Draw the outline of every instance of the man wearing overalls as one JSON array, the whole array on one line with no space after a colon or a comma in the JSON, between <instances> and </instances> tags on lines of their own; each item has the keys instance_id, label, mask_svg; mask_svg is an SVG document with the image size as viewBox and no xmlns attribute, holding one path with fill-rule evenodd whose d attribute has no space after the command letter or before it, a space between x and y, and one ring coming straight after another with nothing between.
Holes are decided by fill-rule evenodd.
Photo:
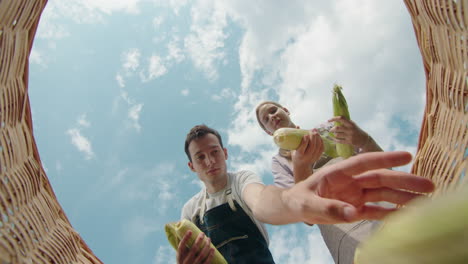
<instances>
[{"instance_id":1,"label":"man wearing overalls","mask_svg":"<svg viewBox=\"0 0 468 264\"><path fill-rule=\"evenodd\" d=\"M187 202L182 209L182 218L190 220L198 226L203 233L198 236L194 245L190 249L185 245L192 234L189 230L179 244L177 252L177 263L184 264L211 263L214 251L208 246L211 241L230 264L260 264L275 263L268 248L268 236L263 223L278 225L299 222L326 224L352 222L364 219L380 219L396 209L365 204L369 202L384 201L403 204L419 196L413 192L432 192L435 186L430 180L403 172L382 169L406 164L412 159L408 152L386 152L363 154L349 159L319 171L313 176L289 189L284 189L273 186L265 186L257 175L248 171L232 173L227 172L227 149L223 147L221 136L217 131L204 125L200 125L192 128L188 134L185 143L185 151L189 159L188 165L204 184L204 188Z\"/></svg>"}]
</instances>

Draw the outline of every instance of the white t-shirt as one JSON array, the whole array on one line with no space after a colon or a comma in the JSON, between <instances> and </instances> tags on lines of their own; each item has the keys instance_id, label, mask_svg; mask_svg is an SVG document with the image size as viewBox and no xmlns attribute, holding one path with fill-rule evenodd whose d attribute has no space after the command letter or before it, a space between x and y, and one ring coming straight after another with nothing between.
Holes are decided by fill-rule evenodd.
<instances>
[{"instance_id":1,"label":"white t-shirt","mask_svg":"<svg viewBox=\"0 0 468 264\"><path fill-rule=\"evenodd\" d=\"M263 223L255 219L250 209L241 197L244 189L248 184L255 183L263 184L261 180L257 175L250 171L240 171L235 173L228 173L228 182L231 186L232 194L232 198L237 202L256 225L268 244L269 242L267 231ZM203 195L207 193L204 187L200 192L195 195L184 205L182 210L181 219L186 219L193 221L200 211L203 199ZM208 197L206 199L206 211L228 202L224 193L227 187L213 194L208 193Z\"/></svg>"}]
</instances>

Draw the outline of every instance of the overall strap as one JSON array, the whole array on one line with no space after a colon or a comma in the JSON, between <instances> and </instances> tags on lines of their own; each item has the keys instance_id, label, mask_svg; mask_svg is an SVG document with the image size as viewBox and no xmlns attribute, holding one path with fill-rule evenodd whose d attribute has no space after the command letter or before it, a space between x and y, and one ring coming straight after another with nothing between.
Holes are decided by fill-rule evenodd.
<instances>
[{"instance_id":1,"label":"overall strap","mask_svg":"<svg viewBox=\"0 0 468 264\"><path fill-rule=\"evenodd\" d=\"M237 211L237 209L234 203L234 201L232 197L232 190L230 185L229 176L228 178L227 184L228 188L224 191L224 195L225 195L230 208L234 211ZM203 224L204 222L204 217L203 217L206 211L206 201L208 194L206 188L204 188L204 192L202 201L201 208L199 214L199 218L201 223Z\"/></svg>"}]
</instances>

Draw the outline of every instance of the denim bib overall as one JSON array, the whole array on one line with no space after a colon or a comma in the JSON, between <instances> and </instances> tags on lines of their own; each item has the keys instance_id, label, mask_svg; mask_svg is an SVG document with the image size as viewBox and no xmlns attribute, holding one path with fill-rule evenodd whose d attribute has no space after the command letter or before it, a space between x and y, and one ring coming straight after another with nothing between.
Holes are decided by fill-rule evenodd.
<instances>
[{"instance_id":1,"label":"denim bib overall","mask_svg":"<svg viewBox=\"0 0 468 264\"><path fill-rule=\"evenodd\" d=\"M225 193L228 203L223 204L209 210L205 214L206 200L207 193L205 193L200 214L195 217L194 222L211 240L213 244L225 258L229 264L274 264L274 262L266 241L255 224L236 201L233 200L230 187Z\"/></svg>"}]
</instances>

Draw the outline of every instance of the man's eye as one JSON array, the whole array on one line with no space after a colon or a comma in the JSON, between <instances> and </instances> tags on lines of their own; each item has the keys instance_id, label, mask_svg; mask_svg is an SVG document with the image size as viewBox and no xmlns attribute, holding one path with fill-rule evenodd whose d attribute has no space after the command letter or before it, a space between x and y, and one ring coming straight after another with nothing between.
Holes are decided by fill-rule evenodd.
<instances>
[{"instance_id":1,"label":"man's eye","mask_svg":"<svg viewBox=\"0 0 468 264\"><path fill-rule=\"evenodd\" d=\"M195 158L198 160L203 160L204 159L204 155L200 155Z\"/></svg>"}]
</instances>

